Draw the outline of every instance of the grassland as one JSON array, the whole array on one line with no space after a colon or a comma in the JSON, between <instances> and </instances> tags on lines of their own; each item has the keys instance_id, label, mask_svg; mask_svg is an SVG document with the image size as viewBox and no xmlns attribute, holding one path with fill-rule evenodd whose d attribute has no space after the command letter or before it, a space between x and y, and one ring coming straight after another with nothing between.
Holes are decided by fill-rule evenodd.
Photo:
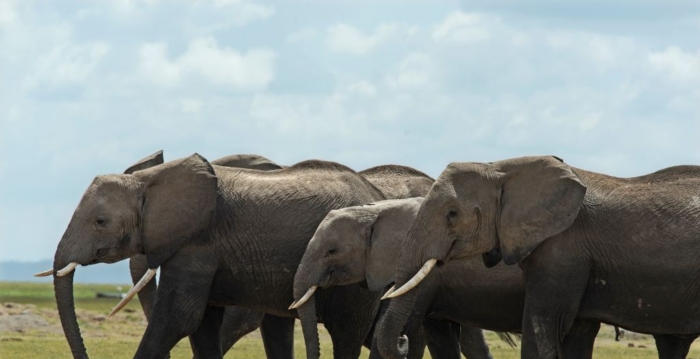
<instances>
[{"instance_id":1,"label":"grassland","mask_svg":"<svg viewBox=\"0 0 700 359\"><path fill-rule=\"evenodd\" d=\"M52 286L48 284L6 282L0 284L0 358L57 358L70 358L70 351L61 330L54 299ZM115 292L116 285L83 285L75 284L75 291L77 314L90 356L94 358L131 358L135 352L146 324L137 301L133 301L121 312L109 319L106 315L116 303L116 299L95 298L95 292ZM606 326L601 330L596 345L594 358L620 358L624 357L657 358L653 340L648 336L628 332L620 342L615 342L612 328ZM225 358L264 358L264 351L259 333L255 331L239 341ZM519 358L518 350L511 348L499 340L494 333L487 332L487 336L494 358ZM182 340L172 352L172 358L192 358L188 340ZM331 342L324 328L320 326L323 358L330 358L332 351ZM295 350L297 358L304 358L304 348L303 337L297 325L295 336ZM700 344L695 344L689 357L700 358ZM369 356L367 350L363 349L362 358ZM430 358L426 350L425 358Z\"/></svg>"}]
</instances>

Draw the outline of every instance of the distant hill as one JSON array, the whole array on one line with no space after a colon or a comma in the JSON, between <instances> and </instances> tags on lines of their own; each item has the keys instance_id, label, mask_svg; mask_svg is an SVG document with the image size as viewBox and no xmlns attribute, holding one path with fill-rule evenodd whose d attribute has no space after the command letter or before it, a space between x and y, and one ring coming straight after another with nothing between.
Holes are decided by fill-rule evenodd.
<instances>
[{"instance_id":1,"label":"distant hill","mask_svg":"<svg viewBox=\"0 0 700 359\"><path fill-rule=\"evenodd\" d=\"M130 284L131 282L128 265L128 261L126 260L112 264L97 264L84 267L80 266L76 268L75 281L77 283ZM36 273L52 268L53 260L45 260L36 262L26 262L6 261L0 262L0 281L50 282L52 282L52 277L37 278L33 276Z\"/></svg>"}]
</instances>

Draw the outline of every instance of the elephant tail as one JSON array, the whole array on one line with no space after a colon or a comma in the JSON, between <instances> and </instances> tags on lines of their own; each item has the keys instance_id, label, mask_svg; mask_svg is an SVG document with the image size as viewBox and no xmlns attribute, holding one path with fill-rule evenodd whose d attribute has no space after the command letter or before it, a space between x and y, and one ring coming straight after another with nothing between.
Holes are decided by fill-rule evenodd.
<instances>
[{"instance_id":1,"label":"elephant tail","mask_svg":"<svg viewBox=\"0 0 700 359\"><path fill-rule=\"evenodd\" d=\"M511 347L515 348L516 346L517 348L516 337L519 342L521 339L521 334L510 333L504 332L496 332L496 333L500 339Z\"/></svg>"}]
</instances>

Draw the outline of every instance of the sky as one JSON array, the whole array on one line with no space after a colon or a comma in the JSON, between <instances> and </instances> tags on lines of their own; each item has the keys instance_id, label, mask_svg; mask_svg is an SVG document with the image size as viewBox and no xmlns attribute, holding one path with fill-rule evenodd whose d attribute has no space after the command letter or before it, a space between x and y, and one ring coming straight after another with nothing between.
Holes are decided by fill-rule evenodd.
<instances>
[{"instance_id":1,"label":"sky","mask_svg":"<svg viewBox=\"0 0 700 359\"><path fill-rule=\"evenodd\" d=\"M404 164L436 176L452 161L489 161L528 155L557 155L573 166L618 176L635 176L678 164L700 164L700 1L569 0L565 1L476 0L466 1L406 0L330 0L270 1L226 0L172 1L159 0L63 1L0 0L0 260L32 261L51 258L81 196L96 174L120 173L137 160L161 149L168 161L197 152L210 160L235 153L256 153L286 165L313 158L337 161L358 170L381 164Z\"/></svg>"}]
</instances>

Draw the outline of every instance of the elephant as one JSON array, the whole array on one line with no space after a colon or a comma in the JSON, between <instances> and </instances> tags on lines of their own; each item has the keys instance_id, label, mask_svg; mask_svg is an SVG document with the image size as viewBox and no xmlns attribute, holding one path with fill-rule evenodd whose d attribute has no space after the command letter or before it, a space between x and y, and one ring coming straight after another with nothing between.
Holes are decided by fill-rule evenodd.
<instances>
[{"instance_id":1,"label":"elephant","mask_svg":"<svg viewBox=\"0 0 700 359\"><path fill-rule=\"evenodd\" d=\"M221 337L222 353L225 354L240 339L247 334L259 328L266 353L269 358L293 358L293 339L294 319L276 317L253 310L236 306L229 306L224 309L224 315L221 330ZM251 154L235 154L211 161L212 165L262 170L266 171L282 169L283 167L262 156ZM138 293L138 297L147 319L155 302L156 288L156 283L153 279ZM138 254L130 258L130 270L133 284L136 285L148 269L148 265L145 254ZM129 167L124 173L129 174L164 163L163 151L159 151L140 160L135 164Z\"/></svg>"},{"instance_id":2,"label":"elephant","mask_svg":"<svg viewBox=\"0 0 700 359\"><path fill-rule=\"evenodd\" d=\"M87 354L75 315L72 290L74 269L79 265L116 262L140 254L145 254L149 269L139 283L127 293L126 302L160 270L160 283L147 327L134 358L163 358L180 339L188 335L196 357L222 358L220 333L224 306L239 306L286 318L296 317L297 313L287 308L293 297L294 274L309 241L322 219L331 210L385 199L383 193L356 172L340 164L315 160L302 162L281 170L265 171L213 166L202 155L193 155L128 174L96 176L79 203L57 247L53 265L54 287L61 323L74 358L86 358ZM330 333L336 358L356 358L376 316L379 295L356 284L319 290L313 301L317 303L315 310Z\"/></svg>"},{"instance_id":3,"label":"elephant","mask_svg":"<svg viewBox=\"0 0 700 359\"><path fill-rule=\"evenodd\" d=\"M397 259L394 254L399 253L407 231L423 201L421 197L405 199L393 199L331 211L318 227L308 246L295 275L294 288L295 293L303 293L315 286L325 288L333 286L364 282L370 290L381 291L392 282ZM414 307L413 314L420 321L429 317L443 321L454 321L462 324L460 339L462 353L468 358L491 358L481 330L471 325L498 330L519 331L524 301L524 285L520 269L501 265L493 270L486 269L481 262L472 260L450 263L437 270L430 285L424 284L420 296L421 305ZM432 358L460 358L460 347L437 339L438 345L429 346ZM412 347L408 353L411 358L423 358L423 351L414 352ZM508 335L499 333L509 344L515 344ZM450 293L468 296L466 303ZM297 298L297 305L304 305L302 298ZM467 271L471 272L468 277L460 274ZM428 338L433 331L427 330ZM427 322L428 329L432 323Z\"/></svg>"},{"instance_id":4,"label":"elephant","mask_svg":"<svg viewBox=\"0 0 700 359\"><path fill-rule=\"evenodd\" d=\"M674 166L640 177L620 178L574 168L556 156L531 156L486 163L451 163L441 174L427 195L406 236L395 273L397 289L390 297L395 297L379 330L378 345L381 353L388 358L402 357L404 343L396 344L400 319L393 314L392 307L403 310L414 302L422 281L435 265L482 255L485 264L519 265L523 272L526 290L522 322L522 358L556 358L573 345L581 345L581 333L597 332L600 321L637 332L654 334L660 358L685 358L694 339L700 334L700 293L692 281L700 266L696 264L700 249L700 166Z\"/></svg>"},{"instance_id":5,"label":"elephant","mask_svg":"<svg viewBox=\"0 0 700 359\"><path fill-rule=\"evenodd\" d=\"M360 171L359 173L384 193L387 199L399 199L425 196L433 185L434 179L422 172L408 166L394 165L380 165Z\"/></svg>"},{"instance_id":6,"label":"elephant","mask_svg":"<svg viewBox=\"0 0 700 359\"><path fill-rule=\"evenodd\" d=\"M240 338L260 327L266 353L269 358L293 358L293 333L294 319L276 317L240 307L225 307L221 333L222 351L224 355ZM381 165L359 172L388 198L405 198L426 194L434 180L424 173L409 167L397 165ZM283 167L261 156L255 155L231 155L211 162L212 164L230 167L249 168L271 170L282 169ZM430 323L431 331L429 344L432 353L438 353L439 348L448 348L447 343L451 343L453 347L457 344L456 340L450 341L446 336L451 336L455 330L450 323L434 321ZM489 358L489 351L483 340L483 333L475 327L461 330L464 343L469 342L473 358ZM131 258L130 266L134 285L148 270L144 255L137 255ZM139 161L124 173L131 173L163 163L162 150ZM145 312L149 313L154 301L156 288L154 280L138 293ZM412 336L414 347L413 352L420 353L421 357L425 346L424 334L418 326ZM365 344L370 348L374 325Z\"/></svg>"},{"instance_id":7,"label":"elephant","mask_svg":"<svg viewBox=\"0 0 700 359\"><path fill-rule=\"evenodd\" d=\"M217 160L211 161L211 164L220 166L242 168L261 170L265 171L282 169L286 167L278 164L262 156L253 154L237 154L223 157Z\"/></svg>"},{"instance_id":8,"label":"elephant","mask_svg":"<svg viewBox=\"0 0 700 359\"><path fill-rule=\"evenodd\" d=\"M423 326L414 326L408 336L413 339L411 352L413 357L422 358L426 340L430 351L434 357L445 357L449 353L459 353L459 342L460 336L465 346L465 351L469 352L471 358L491 358L489 349L485 342L482 331L476 328L466 328L446 321L426 319ZM408 198L425 195L433 184L434 179L422 172L407 166L395 165L380 165L358 172L382 192L389 199L397 199ZM307 348L314 347L318 340L318 333L315 327L309 325L310 331L303 331ZM305 308L300 314L300 319L311 321L315 316L314 312ZM295 299L305 295L307 286L302 293L295 293ZM381 315L386 309L386 305L382 305L379 310ZM315 352L307 354L309 358L314 358ZM373 327L368 339L372 338L375 327ZM429 328L428 332L424 334L423 327ZM377 349L373 348L373 354L378 355ZM310 318L305 317L307 312ZM421 340L416 343L415 339ZM372 346L369 342L367 346Z\"/></svg>"}]
</instances>

